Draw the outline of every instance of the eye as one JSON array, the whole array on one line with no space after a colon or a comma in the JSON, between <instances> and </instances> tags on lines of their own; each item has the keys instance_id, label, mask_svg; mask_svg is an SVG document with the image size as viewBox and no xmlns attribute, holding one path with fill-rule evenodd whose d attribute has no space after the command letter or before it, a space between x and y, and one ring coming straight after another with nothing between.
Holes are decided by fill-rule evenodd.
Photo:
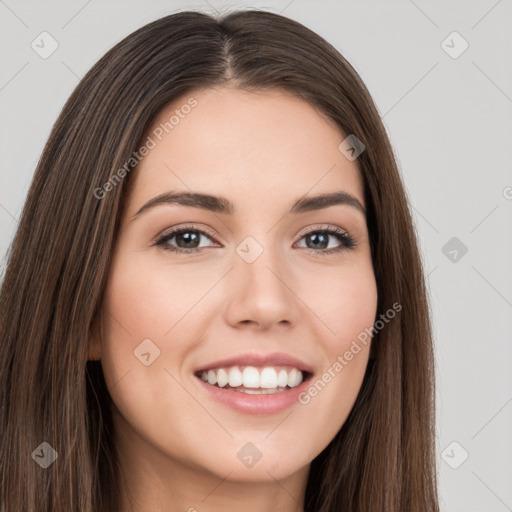
<instances>
[{"instance_id":1,"label":"eye","mask_svg":"<svg viewBox=\"0 0 512 512\"><path fill-rule=\"evenodd\" d=\"M191 253L200 252L199 245L202 237L208 238L212 241L212 235L202 230L197 229L192 226L185 226L174 230L157 240L156 245L161 247L165 250L178 253ZM175 244L182 245L184 247L172 247L171 242L175 237L176 239Z\"/></svg>"},{"instance_id":2,"label":"eye","mask_svg":"<svg viewBox=\"0 0 512 512\"><path fill-rule=\"evenodd\" d=\"M302 235L300 239L306 239L306 249L316 255L327 255L350 249L356 246L354 239L345 231L337 226L329 228L312 230ZM205 231L196 228L192 226L184 226L179 228L175 229L158 239L154 244L165 250L177 253L188 254L201 252L201 248L205 248L200 245L202 237L214 241L213 235ZM339 246L329 249L329 238L338 240Z\"/></svg>"},{"instance_id":3,"label":"eye","mask_svg":"<svg viewBox=\"0 0 512 512\"><path fill-rule=\"evenodd\" d=\"M340 252L344 250L355 248L355 240L344 230L338 227L333 227L331 228L312 230L302 235L301 240L306 238L306 248L315 254L322 255L327 255ZM329 248L329 238L338 240L339 244L337 247L331 248L333 250L325 250Z\"/></svg>"}]
</instances>

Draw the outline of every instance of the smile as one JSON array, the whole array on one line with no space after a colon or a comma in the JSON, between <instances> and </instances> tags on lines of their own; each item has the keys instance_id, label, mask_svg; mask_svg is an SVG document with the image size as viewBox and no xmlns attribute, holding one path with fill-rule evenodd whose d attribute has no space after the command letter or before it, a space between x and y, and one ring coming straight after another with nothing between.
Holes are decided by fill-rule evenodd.
<instances>
[{"instance_id":1,"label":"smile","mask_svg":"<svg viewBox=\"0 0 512 512\"><path fill-rule=\"evenodd\" d=\"M274 414L288 408L296 402L301 391L307 387L312 374L306 371L302 371L292 366L235 366L214 368L194 373L202 388L215 400L239 412L251 414Z\"/></svg>"},{"instance_id":2,"label":"smile","mask_svg":"<svg viewBox=\"0 0 512 512\"><path fill-rule=\"evenodd\" d=\"M269 394L282 391L286 389L297 387L304 379L303 373L295 367L271 366L262 367L248 366L234 366L230 367L220 368L200 372L201 379L209 384L222 388L231 389L252 394Z\"/></svg>"}]
</instances>

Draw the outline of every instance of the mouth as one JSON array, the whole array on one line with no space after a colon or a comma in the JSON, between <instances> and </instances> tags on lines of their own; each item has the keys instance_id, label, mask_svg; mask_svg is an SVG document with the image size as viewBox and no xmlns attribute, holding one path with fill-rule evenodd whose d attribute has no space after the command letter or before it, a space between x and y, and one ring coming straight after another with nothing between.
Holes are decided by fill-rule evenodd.
<instances>
[{"instance_id":1,"label":"mouth","mask_svg":"<svg viewBox=\"0 0 512 512\"><path fill-rule=\"evenodd\" d=\"M296 367L288 365L284 366L273 366L234 365L232 366L219 367L206 370L195 371L195 376L204 382L213 387L227 391L231 391L255 395L268 395L285 392L298 387L301 383L306 382L311 379L312 373L305 370L301 370Z\"/></svg>"},{"instance_id":2,"label":"mouth","mask_svg":"<svg viewBox=\"0 0 512 512\"><path fill-rule=\"evenodd\" d=\"M314 373L313 367L291 355L283 353L258 354L253 352L215 361L194 370L194 376L201 393L212 399L220 406L230 408L238 413L266 415L278 413L298 403L301 395L309 386Z\"/></svg>"}]
</instances>

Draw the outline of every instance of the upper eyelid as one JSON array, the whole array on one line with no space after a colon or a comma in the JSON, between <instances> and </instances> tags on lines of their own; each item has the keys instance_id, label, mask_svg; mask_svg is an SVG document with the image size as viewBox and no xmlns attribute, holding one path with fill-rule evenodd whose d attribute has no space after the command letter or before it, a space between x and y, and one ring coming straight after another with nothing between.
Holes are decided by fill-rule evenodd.
<instances>
[{"instance_id":1,"label":"upper eyelid","mask_svg":"<svg viewBox=\"0 0 512 512\"><path fill-rule=\"evenodd\" d=\"M211 238L216 240L216 235L212 232L208 231L207 229L203 228L194 227L185 225L186 226L179 226L181 227L171 228L167 233L165 229L162 234L156 236L154 240L160 240L175 236L178 233L184 231L196 231Z\"/></svg>"}]
</instances>

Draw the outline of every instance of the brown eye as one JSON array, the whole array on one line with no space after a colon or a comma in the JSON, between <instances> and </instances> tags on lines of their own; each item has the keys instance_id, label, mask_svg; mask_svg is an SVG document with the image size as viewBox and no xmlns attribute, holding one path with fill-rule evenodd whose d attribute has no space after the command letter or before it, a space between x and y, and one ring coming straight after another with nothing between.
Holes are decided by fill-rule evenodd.
<instances>
[{"instance_id":1,"label":"brown eye","mask_svg":"<svg viewBox=\"0 0 512 512\"><path fill-rule=\"evenodd\" d=\"M345 231L340 228L332 228L328 229L316 229L304 234L301 238L306 240L306 249L316 254L323 255L328 255L352 248L356 245L354 239ZM200 252L203 249L211 246L200 246L202 239L207 239L214 241L213 236L202 230L190 226L186 226L174 230L161 237L155 244L165 250L177 253L187 254ZM340 244L337 247L329 248L329 242L334 239Z\"/></svg>"},{"instance_id":2,"label":"brown eye","mask_svg":"<svg viewBox=\"0 0 512 512\"><path fill-rule=\"evenodd\" d=\"M202 230L192 227L185 226L181 228L174 230L160 238L155 245L160 246L164 249L172 252L185 253L200 252L200 244L203 238L213 240L209 234ZM171 241L175 239L174 243Z\"/></svg>"}]
</instances>

